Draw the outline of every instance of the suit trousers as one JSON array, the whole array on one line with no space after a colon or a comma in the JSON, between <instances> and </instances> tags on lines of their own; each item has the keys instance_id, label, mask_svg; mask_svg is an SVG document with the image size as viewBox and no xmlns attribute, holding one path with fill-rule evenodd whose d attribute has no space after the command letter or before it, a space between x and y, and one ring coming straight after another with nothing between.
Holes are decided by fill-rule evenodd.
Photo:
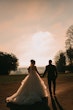
<instances>
[{"instance_id":1,"label":"suit trousers","mask_svg":"<svg viewBox=\"0 0 73 110\"><path fill-rule=\"evenodd\" d=\"M50 79L48 77L48 83L50 95L52 95L52 91L55 96L56 86L56 78Z\"/></svg>"}]
</instances>

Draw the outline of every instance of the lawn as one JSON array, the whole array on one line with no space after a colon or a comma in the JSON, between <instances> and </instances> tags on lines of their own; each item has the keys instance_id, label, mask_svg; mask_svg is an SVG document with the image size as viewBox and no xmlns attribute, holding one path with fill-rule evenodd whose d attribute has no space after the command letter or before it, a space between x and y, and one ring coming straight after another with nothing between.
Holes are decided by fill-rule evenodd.
<instances>
[{"instance_id":1,"label":"lawn","mask_svg":"<svg viewBox=\"0 0 73 110\"><path fill-rule=\"evenodd\" d=\"M73 74L67 73L65 74L59 74L57 80L57 87L56 94L57 92L57 97L52 100L51 99L49 95L48 97L48 105L50 108L50 110L73 110ZM11 75L9 76L0 76L0 109L3 110L9 110L8 106L7 108L6 106L5 99L6 97L11 95L16 92L16 91L20 85L22 80L25 78L25 75ZM45 80L44 81L47 87L48 90L47 78L46 77L41 79Z\"/></svg>"}]
</instances>

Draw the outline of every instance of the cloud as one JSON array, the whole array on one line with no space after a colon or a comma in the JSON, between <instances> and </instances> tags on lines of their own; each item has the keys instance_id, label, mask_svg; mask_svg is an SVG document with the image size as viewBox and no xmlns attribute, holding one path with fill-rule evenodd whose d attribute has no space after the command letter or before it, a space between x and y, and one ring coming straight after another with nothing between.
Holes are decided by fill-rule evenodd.
<instances>
[{"instance_id":1,"label":"cloud","mask_svg":"<svg viewBox=\"0 0 73 110\"><path fill-rule=\"evenodd\" d=\"M40 65L46 63L48 59L49 58L53 58L57 51L61 49L63 50L64 49L65 41L65 35L66 31L73 22L73 17L72 13L73 7L73 1L71 0L67 1L65 0L61 1L57 0L42 0L44 1L38 0L23 0L18 1L16 0L15 1L9 0L11 1L5 0L7 1L0 1L0 50L9 52L13 52L18 57L20 61L20 65L22 65L28 63L31 58L33 58L38 61Z\"/></svg>"},{"instance_id":2,"label":"cloud","mask_svg":"<svg viewBox=\"0 0 73 110\"><path fill-rule=\"evenodd\" d=\"M30 43L27 49L27 51L24 55L25 61L26 59L28 63L30 60L31 59L35 59L37 61L38 65L42 65L46 64L49 58L53 59L51 58L53 58L53 53L56 49L58 47L55 47L55 44L56 42L53 36L50 32L41 32L43 31L35 33L31 36L31 38Z\"/></svg>"},{"instance_id":3,"label":"cloud","mask_svg":"<svg viewBox=\"0 0 73 110\"><path fill-rule=\"evenodd\" d=\"M36 53L38 52L40 55L46 53L48 50L49 46L52 46L54 41L53 35L49 32L39 32L35 33L32 37L32 43L33 41L32 46L33 48Z\"/></svg>"}]
</instances>

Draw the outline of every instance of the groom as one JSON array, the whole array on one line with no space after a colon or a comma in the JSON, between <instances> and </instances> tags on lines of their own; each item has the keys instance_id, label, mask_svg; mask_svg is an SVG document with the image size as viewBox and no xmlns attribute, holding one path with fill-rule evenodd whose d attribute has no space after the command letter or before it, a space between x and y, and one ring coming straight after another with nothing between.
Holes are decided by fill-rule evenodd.
<instances>
[{"instance_id":1,"label":"groom","mask_svg":"<svg viewBox=\"0 0 73 110\"><path fill-rule=\"evenodd\" d=\"M52 96L52 82L53 84L53 93L55 97L56 84L56 80L57 76L57 73L58 75L57 70L55 65L52 65L52 60L49 60L49 65L46 66L43 76L47 73L48 73L48 82L49 88L50 96Z\"/></svg>"}]
</instances>

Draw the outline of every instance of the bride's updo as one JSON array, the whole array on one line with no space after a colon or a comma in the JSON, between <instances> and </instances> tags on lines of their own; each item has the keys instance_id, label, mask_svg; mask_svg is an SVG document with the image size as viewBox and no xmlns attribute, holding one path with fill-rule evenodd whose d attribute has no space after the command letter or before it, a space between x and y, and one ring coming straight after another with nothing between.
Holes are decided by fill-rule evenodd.
<instances>
[{"instance_id":1,"label":"bride's updo","mask_svg":"<svg viewBox=\"0 0 73 110\"><path fill-rule=\"evenodd\" d=\"M30 60L31 64L35 65L35 60L31 59L33 60Z\"/></svg>"}]
</instances>

